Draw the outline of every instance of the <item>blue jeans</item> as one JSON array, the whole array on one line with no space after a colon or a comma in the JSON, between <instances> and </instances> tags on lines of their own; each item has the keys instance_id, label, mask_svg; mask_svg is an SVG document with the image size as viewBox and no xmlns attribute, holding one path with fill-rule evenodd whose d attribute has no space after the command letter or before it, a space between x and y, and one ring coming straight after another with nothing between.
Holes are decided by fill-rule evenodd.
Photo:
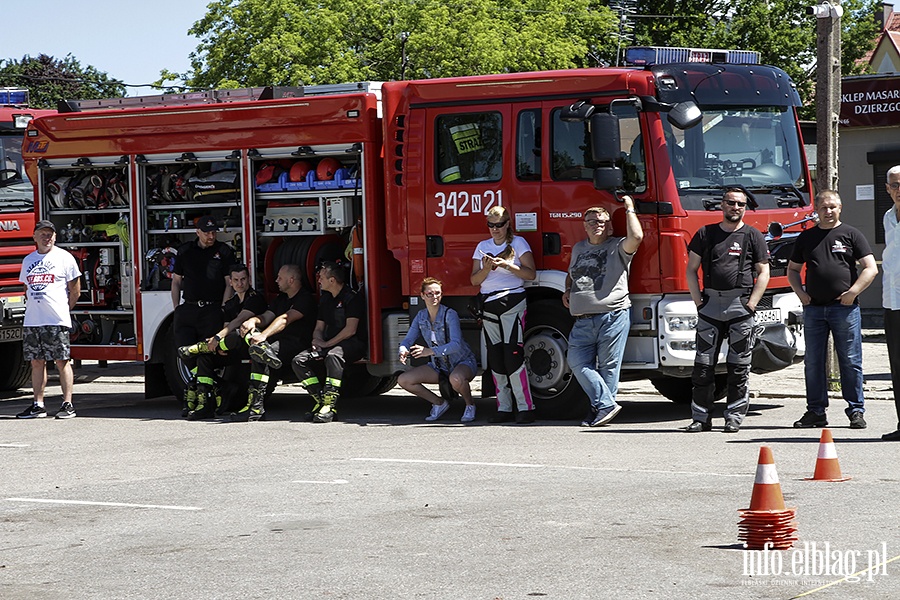
<instances>
[{"instance_id":1,"label":"blue jeans","mask_svg":"<svg viewBox=\"0 0 900 600\"><path fill-rule=\"evenodd\" d=\"M630 325L630 309L622 309L612 312L599 314L577 319L570 334L567 358L570 367L577 380L589 398L592 408L596 411L612 408L615 404L621 366Z\"/></svg>"},{"instance_id":2,"label":"blue jeans","mask_svg":"<svg viewBox=\"0 0 900 600\"><path fill-rule=\"evenodd\" d=\"M837 302L823 306L808 305L804 307L804 327L806 346L805 363L805 378L807 394L807 409L817 414L825 414L828 403L828 375L826 371L827 338L830 330L833 336L835 350L837 355L843 397L849 406L845 411L848 416L854 411L864 411L862 357L861 312L858 305L844 306Z\"/></svg>"}]
</instances>

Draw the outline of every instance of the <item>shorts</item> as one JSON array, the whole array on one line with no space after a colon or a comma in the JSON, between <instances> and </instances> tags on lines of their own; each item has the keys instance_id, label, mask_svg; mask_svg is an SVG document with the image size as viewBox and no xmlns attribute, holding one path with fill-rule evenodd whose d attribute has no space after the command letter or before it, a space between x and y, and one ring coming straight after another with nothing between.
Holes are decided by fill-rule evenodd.
<instances>
[{"instance_id":1,"label":"shorts","mask_svg":"<svg viewBox=\"0 0 900 600\"><path fill-rule=\"evenodd\" d=\"M38 360L70 360L70 328L66 326L48 325L49 326L24 327L23 336L23 352L25 361Z\"/></svg>"}]
</instances>

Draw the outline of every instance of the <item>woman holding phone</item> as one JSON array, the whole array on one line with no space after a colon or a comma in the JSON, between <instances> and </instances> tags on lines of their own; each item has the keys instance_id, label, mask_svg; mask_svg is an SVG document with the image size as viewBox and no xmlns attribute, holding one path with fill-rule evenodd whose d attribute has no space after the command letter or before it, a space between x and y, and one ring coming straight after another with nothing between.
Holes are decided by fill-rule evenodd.
<instances>
[{"instance_id":1,"label":"woman holding phone","mask_svg":"<svg viewBox=\"0 0 900 600\"><path fill-rule=\"evenodd\" d=\"M471 395L470 382L477 372L477 363L473 352L463 339L458 312L442 305L442 282L429 276L422 283L420 294L426 309L417 313L399 349L399 359L405 365L410 355L414 358L430 357L430 363L416 367L401 374L397 380L401 387L417 396L428 400L433 406L426 421L436 421L449 409L449 402L426 388L423 383L437 384L446 377L453 389L461 395L466 405L461 421L467 423L475 420L475 406ZM425 341L424 345L413 344L420 337Z\"/></svg>"},{"instance_id":2,"label":"woman holding phone","mask_svg":"<svg viewBox=\"0 0 900 600\"><path fill-rule=\"evenodd\" d=\"M491 237L479 243L473 256L473 266L470 280L473 285L478 285L484 297L482 324L488 350L488 360L496 388L498 412L488 422L499 423L513 421L524 424L534 422L534 409L524 359L524 321L526 310L526 295L522 282L533 280L536 275L533 256L529 244L521 237L514 234L509 212L504 206L494 206L486 212L487 224ZM519 414L514 417L514 403Z\"/></svg>"}]
</instances>

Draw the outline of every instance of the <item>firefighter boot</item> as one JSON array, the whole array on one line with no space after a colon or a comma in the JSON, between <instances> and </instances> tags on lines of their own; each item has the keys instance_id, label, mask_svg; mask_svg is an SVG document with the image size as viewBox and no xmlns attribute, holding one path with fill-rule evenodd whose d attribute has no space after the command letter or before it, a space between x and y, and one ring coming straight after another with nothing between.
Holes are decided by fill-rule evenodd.
<instances>
[{"instance_id":1,"label":"firefighter boot","mask_svg":"<svg viewBox=\"0 0 900 600\"><path fill-rule=\"evenodd\" d=\"M249 422L263 420L265 411L264 406L265 387L250 386L248 393L248 403L236 413L231 414L232 421L240 421Z\"/></svg>"},{"instance_id":2,"label":"firefighter boot","mask_svg":"<svg viewBox=\"0 0 900 600\"><path fill-rule=\"evenodd\" d=\"M196 409L197 392L194 384L192 383L186 387L183 393L183 404L182 417L187 417L191 411Z\"/></svg>"},{"instance_id":3,"label":"firefighter boot","mask_svg":"<svg viewBox=\"0 0 900 600\"><path fill-rule=\"evenodd\" d=\"M181 358L185 359L201 354L212 353L209 349L206 341L201 341L190 345L178 347L177 352Z\"/></svg>"},{"instance_id":4,"label":"firefighter boot","mask_svg":"<svg viewBox=\"0 0 900 600\"><path fill-rule=\"evenodd\" d=\"M313 406L308 412L304 413L304 420L308 422L312 422L323 406L323 395L321 390L310 390L307 391L313 401Z\"/></svg>"},{"instance_id":5,"label":"firefighter boot","mask_svg":"<svg viewBox=\"0 0 900 600\"><path fill-rule=\"evenodd\" d=\"M219 416L225 415L229 413L229 403L221 391L218 386L213 388L213 395L215 402L215 414Z\"/></svg>"},{"instance_id":6,"label":"firefighter boot","mask_svg":"<svg viewBox=\"0 0 900 600\"><path fill-rule=\"evenodd\" d=\"M336 416L337 410L337 402L339 395L339 391L332 389L326 389L322 397L322 404L318 411L313 415L313 422L318 423L328 423L333 421Z\"/></svg>"},{"instance_id":7,"label":"firefighter boot","mask_svg":"<svg viewBox=\"0 0 900 600\"><path fill-rule=\"evenodd\" d=\"M257 344L254 344L249 347L248 351L252 359L259 363L267 366L271 369L276 370L282 368L282 362L275 351L268 342L263 341Z\"/></svg>"},{"instance_id":8,"label":"firefighter boot","mask_svg":"<svg viewBox=\"0 0 900 600\"><path fill-rule=\"evenodd\" d=\"M201 420L211 418L214 414L215 406L214 404L215 400L212 395L212 391L208 385L198 385L196 396L196 401L194 410L190 411L187 416L188 420Z\"/></svg>"}]
</instances>

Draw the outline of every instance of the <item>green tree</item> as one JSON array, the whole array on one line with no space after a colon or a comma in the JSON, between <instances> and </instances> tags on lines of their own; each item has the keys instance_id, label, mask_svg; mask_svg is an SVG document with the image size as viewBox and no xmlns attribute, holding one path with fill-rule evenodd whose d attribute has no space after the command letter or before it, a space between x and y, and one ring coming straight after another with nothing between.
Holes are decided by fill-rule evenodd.
<instances>
[{"instance_id":1,"label":"green tree","mask_svg":"<svg viewBox=\"0 0 900 600\"><path fill-rule=\"evenodd\" d=\"M602 60L615 56L615 15L598 0L342 0L215 0L208 5L208 13L189 30L202 41L191 55L192 71L184 74L163 72L163 80L184 79L191 88L205 88L270 85L324 84L361 80L392 80L595 66Z\"/></svg>"},{"instance_id":2,"label":"green tree","mask_svg":"<svg viewBox=\"0 0 900 600\"><path fill-rule=\"evenodd\" d=\"M107 73L100 71L91 65L83 67L77 59L70 54L61 59L43 54L36 57L25 56L20 60L10 59L0 61L0 86L9 87L27 87L30 91L30 105L36 108L56 108L58 101L69 99L97 99L125 96L126 87L118 81L110 78Z\"/></svg>"}]
</instances>

